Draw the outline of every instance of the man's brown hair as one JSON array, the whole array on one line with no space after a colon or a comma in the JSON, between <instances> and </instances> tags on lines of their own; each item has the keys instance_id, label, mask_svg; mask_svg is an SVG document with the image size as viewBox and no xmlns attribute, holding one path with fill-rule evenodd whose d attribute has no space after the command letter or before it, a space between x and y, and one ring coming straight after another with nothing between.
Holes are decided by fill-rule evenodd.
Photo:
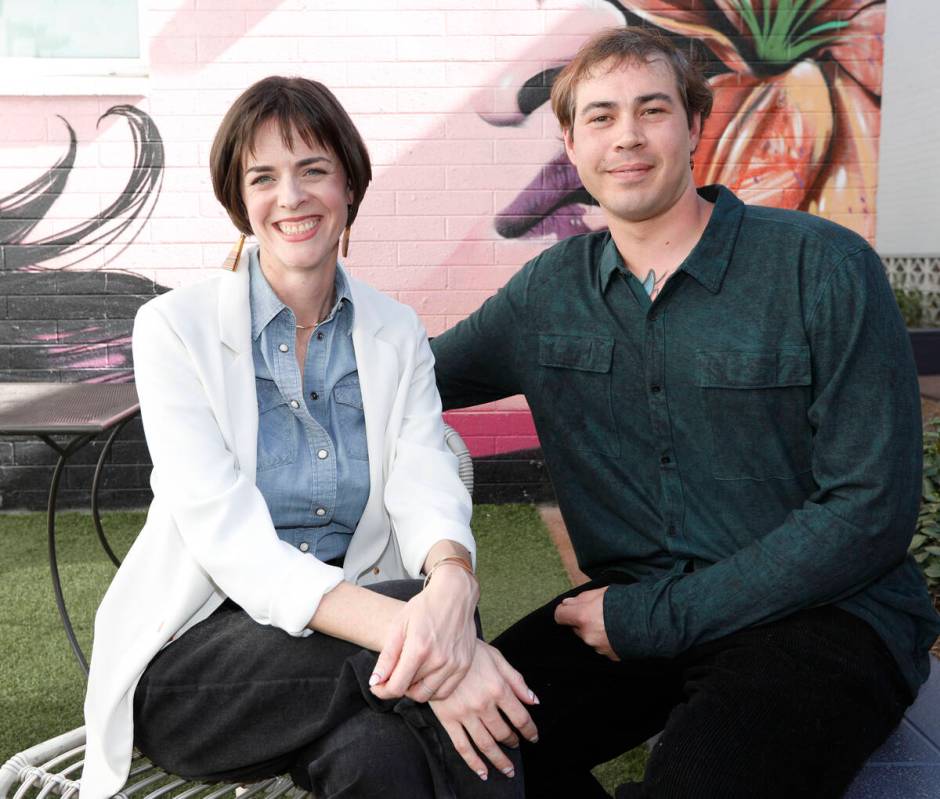
<instances>
[{"instance_id":1,"label":"man's brown hair","mask_svg":"<svg viewBox=\"0 0 940 799\"><path fill-rule=\"evenodd\" d=\"M679 95L685 109L690 127L694 113L700 114L702 124L711 112L713 99L711 88L696 64L692 62L664 35L652 29L632 26L605 29L599 32L582 46L574 58L556 77L551 92L552 108L563 130L571 130L576 110L576 91L579 83L589 77L600 64L610 61L617 65L625 63L645 63L656 58L662 58L671 68L675 76Z\"/></svg>"},{"instance_id":2,"label":"man's brown hair","mask_svg":"<svg viewBox=\"0 0 940 799\"><path fill-rule=\"evenodd\" d=\"M320 83L306 78L271 76L257 82L240 95L225 115L214 139L210 153L210 172L215 195L226 210L237 229L244 234L252 233L242 194L242 182L246 157L252 149L257 132L271 120L275 120L285 145L293 148L292 131L296 131L309 147L318 144L331 150L342 164L353 199L349 207L348 224L352 224L371 178L371 163L366 146L352 121L332 92Z\"/></svg>"}]
</instances>

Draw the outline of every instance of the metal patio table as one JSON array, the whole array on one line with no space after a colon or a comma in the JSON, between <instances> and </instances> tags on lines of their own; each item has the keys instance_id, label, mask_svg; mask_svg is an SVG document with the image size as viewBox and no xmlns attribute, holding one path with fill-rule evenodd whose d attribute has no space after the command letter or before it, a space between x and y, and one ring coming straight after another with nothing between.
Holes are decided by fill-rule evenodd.
<instances>
[{"instance_id":1,"label":"metal patio table","mask_svg":"<svg viewBox=\"0 0 940 799\"><path fill-rule=\"evenodd\" d=\"M119 567L120 562L107 541L100 520L98 505L98 491L104 464L115 438L129 421L139 414L139 402L134 384L40 383L0 383L0 435L31 435L39 438L59 455L49 489L47 511L48 551L50 570L57 608L70 644L80 667L87 677L88 663L79 645L65 605L57 562L55 530L56 504L60 480L68 459L102 433L111 431L98 459L91 487L91 509L96 532L101 545L113 563ZM62 437L65 441L60 443L53 437Z\"/></svg>"}]
</instances>

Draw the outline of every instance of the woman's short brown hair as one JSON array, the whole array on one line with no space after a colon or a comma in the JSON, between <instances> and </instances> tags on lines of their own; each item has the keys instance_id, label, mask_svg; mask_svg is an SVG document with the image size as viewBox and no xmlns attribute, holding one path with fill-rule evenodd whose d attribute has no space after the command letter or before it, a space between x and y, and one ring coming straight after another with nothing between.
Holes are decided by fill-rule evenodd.
<instances>
[{"instance_id":1,"label":"woman's short brown hair","mask_svg":"<svg viewBox=\"0 0 940 799\"><path fill-rule=\"evenodd\" d=\"M605 29L599 32L581 47L575 57L556 77L551 92L552 108L563 130L571 130L576 110L576 90L579 83L589 77L598 65L610 61L616 64L635 62L644 63L655 58L663 58L675 74L679 96L685 109L690 127L694 113L700 114L702 124L711 112L713 99L711 87L697 65L688 58L664 35L653 29L631 26Z\"/></svg>"},{"instance_id":2,"label":"woman's short brown hair","mask_svg":"<svg viewBox=\"0 0 940 799\"><path fill-rule=\"evenodd\" d=\"M271 120L275 119L285 145L292 148L292 131L296 130L308 147L317 144L330 149L342 164L353 198L349 209L348 224L352 224L371 178L371 165L367 149L354 124L332 92L320 83L306 78L271 76L257 82L240 95L225 115L214 139L210 154L210 169L214 193L239 231L245 234L252 233L242 194L242 183L245 159L252 148L259 129Z\"/></svg>"}]
</instances>

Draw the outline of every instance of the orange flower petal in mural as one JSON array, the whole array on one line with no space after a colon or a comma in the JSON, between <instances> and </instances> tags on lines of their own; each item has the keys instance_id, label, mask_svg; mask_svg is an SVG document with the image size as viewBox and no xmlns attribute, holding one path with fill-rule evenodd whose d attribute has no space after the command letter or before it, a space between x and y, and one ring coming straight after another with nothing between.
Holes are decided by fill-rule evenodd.
<instances>
[{"instance_id":1,"label":"orange flower petal in mural","mask_svg":"<svg viewBox=\"0 0 940 799\"><path fill-rule=\"evenodd\" d=\"M826 66L832 89L833 104L839 121L840 135L834 139L832 148L827 157L830 166L820 177L817 188L810 196L803 210L824 216L851 228L870 241L874 240L875 202L877 183L879 105L868 92L834 62Z\"/></svg>"},{"instance_id":2,"label":"orange flower petal in mural","mask_svg":"<svg viewBox=\"0 0 940 799\"><path fill-rule=\"evenodd\" d=\"M716 12L702 9L699 3L679 0L627 0L621 5L643 19L667 31L701 41L729 68L741 74L751 74L751 68L728 37L714 26ZM697 9L689 9L688 5L695 5Z\"/></svg>"},{"instance_id":3,"label":"orange flower petal in mural","mask_svg":"<svg viewBox=\"0 0 940 799\"><path fill-rule=\"evenodd\" d=\"M713 78L712 85L726 91L720 105L738 109L730 120L716 119L717 127L723 129L718 140L703 140L703 148L696 157L704 162L696 174L699 183L724 183L748 202L787 208L800 208L806 194L816 181L828 151L834 123L828 87L819 65L806 59L780 75L761 79L724 75ZM729 91L735 78L740 83L741 91Z\"/></svg>"},{"instance_id":4,"label":"orange flower petal in mural","mask_svg":"<svg viewBox=\"0 0 940 799\"><path fill-rule=\"evenodd\" d=\"M882 3L865 8L852 18L845 34L834 43L825 48L824 52L830 53L848 73L871 93L880 97L882 90L883 58L885 19L885 5Z\"/></svg>"}]
</instances>

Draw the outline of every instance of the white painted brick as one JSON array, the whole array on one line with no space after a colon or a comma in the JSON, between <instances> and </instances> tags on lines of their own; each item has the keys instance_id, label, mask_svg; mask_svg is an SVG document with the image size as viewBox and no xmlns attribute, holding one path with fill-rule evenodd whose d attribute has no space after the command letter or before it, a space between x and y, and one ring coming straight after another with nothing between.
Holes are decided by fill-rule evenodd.
<instances>
[{"instance_id":1,"label":"white painted brick","mask_svg":"<svg viewBox=\"0 0 940 799\"><path fill-rule=\"evenodd\" d=\"M476 290L495 291L502 287L519 269L514 266L492 266L484 268L477 266L456 267L452 266L448 268L447 289L464 290Z\"/></svg>"},{"instance_id":2,"label":"white painted brick","mask_svg":"<svg viewBox=\"0 0 940 799\"><path fill-rule=\"evenodd\" d=\"M443 190L445 186L445 166L387 166L378 171L375 177L375 187L384 190L432 190L436 189Z\"/></svg>"},{"instance_id":3,"label":"white painted brick","mask_svg":"<svg viewBox=\"0 0 940 799\"><path fill-rule=\"evenodd\" d=\"M399 59L406 61L460 61L464 60L475 61L491 59L495 53L494 37L486 36L456 36L436 37L400 36L396 42Z\"/></svg>"},{"instance_id":4,"label":"white painted brick","mask_svg":"<svg viewBox=\"0 0 940 799\"><path fill-rule=\"evenodd\" d=\"M396 193L393 191L384 191L374 188L370 188L366 193L364 199L359 208L359 219L369 215L386 216L395 214L396 210Z\"/></svg>"},{"instance_id":5,"label":"white painted brick","mask_svg":"<svg viewBox=\"0 0 940 799\"><path fill-rule=\"evenodd\" d=\"M511 35L515 36L540 35L544 30L544 12L533 5L529 11L508 11L503 9L486 11L475 10L451 10L446 12L446 30L449 35Z\"/></svg>"},{"instance_id":6,"label":"white painted brick","mask_svg":"<svg viewBox=\"0 0 940 799\"><path fill-rule=\"evenodd\" d=\"M493 197L491 191L460 191L449 190L418 192L399 191L395 193L395 210L399 213L415 215L463 214L490 214L493 210Z\"/></svg>"},{"instance_id":7,"label":"white painted brick","mask_svg":"<svg viewBox=\"0 0 940 799\"><path fill-rule=\"evenodd\" d=\"M363 218L358 218L351 232L349 254L345 261L349 265L369 268L376 267L394 267L397 263L397 245L390 241L363 241L358 236L358 226Z\"/></svg>"},{"instance_id":8,"label":"white painted brick","mask_svg":"<svg viewBox=\"0 0 940 799\"><path fill-rule=\"evenodd\" d=\"M485 140L475 140L459 142L443 140L419 140L396 143L396 160L400 165L419 164L438 164L442 165L465 164L486 164L493 163L493 143Z\"/></svg>"},{"instance_id":9,"label":"white painted brick","mask_svg":"<svg viewBox=\"0 0 940 799\"><path fill-rule=\"evenodd\" d=\"M514 165L503 164L499 165L483 165L467 166L461 165L446 167L446 188L451 189L496 189L513 188L519 186L524 186L533 178L533 168L529 165L518 166Z\"/></svg>"},{"instance_id":10,"label":"white painted brick","mask_svg":"<svg viewBox=\"0 0 940 799\"><path fill-rule=\"evenodd\" d=\"M300 60L313 62L336 61L353 63L358 62L394 61L396 57L396 41L391 38L342 36L315 38L301 38L298 47L298 56Z\"/></svg>"},{"instance_id":11,"label":"white painted brick","mask_svg":"<svg viewBox=\"0 0 940 799\"><path fill-rule=\"evenodd\" d=\"M445 17L443 12L431 10L416 11L399 9L390 11L350 11L342 14L348 21L348 33L360 36L432 36L439 37L445 35Z\"/></svg>"},{"instance_id":12,"label":"white painted brick","mask_svg":"<svg viewBox=\"0 0 940 799\"><path fill-rule=\"evenodd\" d=\"M396 105L397 95L396 90L389 88L354 88L344 87L336 90L337 97L348 113L367 113L378 114L393 113L397 111Z\"/></svg>"},{"instance_id":13,"label":"white painted brick","mask_svg":"<svg viewBox=\"0 0 940 799\"><path fill-rule=\"evenodd\" d=\"M560 138L527 138L519 141L511 140L499 140L494 143L494 161L498 164L506 163L511 164L544 164L559 156L564 150L563 143Z\"/></svg>"},{"instance_id":14,"label":"white painted brick","mask_svg":"<svg viewBox=\"0 0 940 799\"><path fill-rule=\"evenodd\" d=\"M445 236L445 220L441 218L395 216L386 217L370 216L356 222L356 238L366 241L414 241L443 240Z\"/></svg>"},{"instance_id":15,"label":"white painted brick","mask_svg":"<svg viewBox=\"0 0 940 799\"><path fill-rule=\"evenodd\" d=\"M439 265L452 262L455 258L462 263L470 263L484 265L493 264L493 245L488 242L479 242L457 243L450 241L424 242L402 241L398 243L398 263L405 265Z\"/></svg>"},{"instance_id":16,"label":"white painted brick","mask_svg":"<svg viewBox=\"0 0 940 799\"><path fill-rule=\"evenodd\" d=\"M495 292L487 291L465 291L450 290L437 292L425 292L399 291L399 301L412 306L419 314L450 315L463 313L468 314L475 310L490 296Z\"/></svg>"},{"instance_id":17,"label":"white painted brick","mask_svg":"<svg viewBox=\"0 0 940 799\"><path fill-rule=\"evenodd\" d=\"M444 115L414 114L357 114L353 119L366 142L376 139L392 140L397 139L420 139L425 138L432 140L443 138L448 117Z\"/></svg>"},{"instance_id":18,"label":"white painted brick","mask_svg":"<svg viewBox=\"0 0 940 799\"><path fill-rule=\"evenodd\" d=\"M298 60L298 39L288 37L259 37L237 39L198 37L197 42L198 55L200 62L213 61L224 63L239 63L292 62Z\"/></svg>"},{"instance_id":19,"label":"white painted brick","mask_svg":"<svg viewBox=\"0 0 940 799\"><path fill-rule=\"evenodd\" d=\"M338 11L303 10L299 11L279 10L273 13L266 11L246 11L246 20L252 36L295 37L299 36L315 38L341 36L354 31L348 24L348 14Z\"/></svg>"},{"instance_id":20,"label":"white painted brick","mask_svg":"<svg viewBox=\"0 0 940 799\"><path fill-rule=\"evenodd\" d=\"M351 86L389 87L399 89L405 87L434 87L447 86L446 66L442 63L431 63L415 62L399 63L390 61L381 63L349 63L348 68L348 81Z\"/></svg>"},{"instance_id":21,"label":"white painted brick","mask_svg":"<svg viewBox=\"0 0 940 799\"><path fill-rule=\"evenodd\" d=\"M381 291L440 291L445 289L447 274L444 268L413 268L399 266L395 268L381 267L357 267L354 271L354 276Z\"/></svg>"}]
</instances>

